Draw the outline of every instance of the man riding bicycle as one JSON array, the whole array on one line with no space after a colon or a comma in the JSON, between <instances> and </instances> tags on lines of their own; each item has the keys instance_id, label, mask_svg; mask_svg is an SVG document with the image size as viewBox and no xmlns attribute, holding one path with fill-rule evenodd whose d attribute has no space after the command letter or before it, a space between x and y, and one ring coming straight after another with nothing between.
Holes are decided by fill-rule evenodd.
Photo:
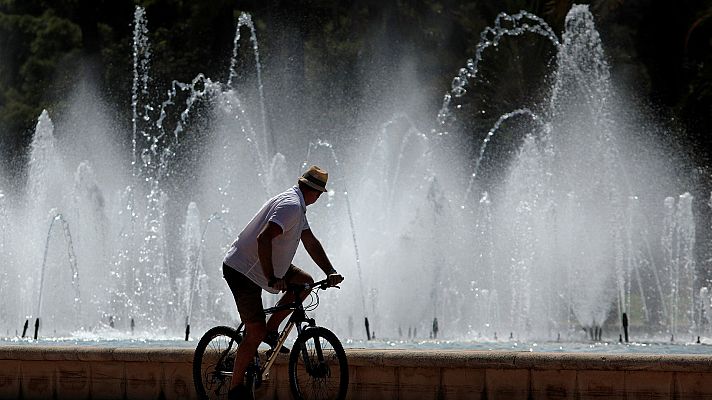
<instances>
[{"instance_id":1,"label":"man riding bicycle","mask_svg":"<svg viewBox=\"0 0 712 400\"><path fill-rule=\"evenodd\" d=\"M325 190L328 172L316 166L311 166L298 180L298 184L266 202L238 236L225 256L223 263L223 274L234 296L240 317L246 326L246 334L236 353L231 385L228 395L229 400L238 399L249 393L244 383L245 372L253 355L262 341L274 348L277 343L279 324L290 314L289 310L274 313L266 322L261 297L262 289L275 294L286 290L288 284L314 283L313 277L291 263L300 240L309 255L326 274L330 285L338 285L344 278L334 269L320 242L311 231L306 216L306 207L314 203ZM277 304L286 304L294 301L294 293L286 292ZM307 297L308 291L301 296Z\"/></svg>"}]
</instances>

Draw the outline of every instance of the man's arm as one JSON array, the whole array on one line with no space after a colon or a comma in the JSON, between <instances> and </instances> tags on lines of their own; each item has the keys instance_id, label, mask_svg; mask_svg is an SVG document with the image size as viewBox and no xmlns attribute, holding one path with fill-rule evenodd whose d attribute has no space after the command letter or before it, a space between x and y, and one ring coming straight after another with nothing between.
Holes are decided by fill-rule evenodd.
<instances>
[{"instance_id":1,"label":"man's arm","mask_svg":"<svg viewBox=\"0 0 712 400\"><path fill-rule=\"evenodd\" d=\"M317 265L322 269L329 279L330 285L335 285L343 281L343 277L336 272L322 246L319 240L315 237L310 229L302 230L301 240L307 252Z\"/></svg>"},{"instance_id":2,"label":"man's arm","mask_svg":"<svg viewBox=\"0 0 712 400\"><path fill-rule=\"evenodd\" d=\"M279 279L275 281L274 271L272 261L272 240L283 233L282 228L277 224L270 221L265 226L258 236L257 238L258 246L258 257L264 274L268 281L269 282L274 282L273 289L284 290L286 289L286 285L283 279Z\"/></svg>"}]
</instances>

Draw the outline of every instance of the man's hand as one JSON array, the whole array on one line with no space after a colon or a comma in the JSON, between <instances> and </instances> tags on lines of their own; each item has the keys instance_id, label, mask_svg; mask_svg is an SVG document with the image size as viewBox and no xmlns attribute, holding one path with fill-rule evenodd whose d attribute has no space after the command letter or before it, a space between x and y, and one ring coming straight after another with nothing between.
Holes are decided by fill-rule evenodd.
<instances>
[{"instance_id":1,"label":"man's hand","mask_svg":"<svg viewBox=\"0 0 712 400\"><path fill-rule=\"evenodd\" d=\"M335 273L330 273L327 277L328 282L330 286L335 286L342 282L344 280L343 276L338 273L334 272Z\"/></svg>"},{"instance_id":2,"label":"man's hand","mask_svg":"<svg viewBox=\"0 0 712 400\"><path fill-rule=\"evenodd\" d=\"M268 283L268 285L272 288L281 292L283 292L287 290L287 284L286 280L282 278L277 278L279 279L275 279Z\"/></svg>"}]
</instances>

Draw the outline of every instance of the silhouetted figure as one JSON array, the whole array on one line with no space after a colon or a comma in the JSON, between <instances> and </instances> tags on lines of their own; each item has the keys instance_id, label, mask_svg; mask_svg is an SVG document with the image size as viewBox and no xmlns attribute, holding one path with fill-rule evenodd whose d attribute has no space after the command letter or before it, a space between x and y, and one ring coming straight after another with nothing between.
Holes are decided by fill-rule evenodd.
<instances>
[{"instance_id":1,"label":"silhouetted figure","mask_svg":"<svg viewBox=\"0 0 712 400\"><path fill-rule=\"evenodd\" d=\"M697 336L697 340L696 343L699 344L701 343L700 338L700 336Z\"/></svg>"},{"instance_id":2,"label":"silhouetted figure","mask_svg":"<svg viewBox=\"0 0 712 400\"><path fill-rule=\"evenodd\" d=\"M130 327L132 335L133 335L135 328L135 322L133 318L131 318L130 323Z\"/></svg>"},{"instance_id":3,"label":"silhouetted figure","mask_svg":"<svg viewBox=\"0 0 712 400\"><path fill-rule=\"evenodd\" d=\"M560 342L561 338L560 332L558 333L557 334L557 342Z\"/></svg>"},{"instance_id":4,"label":"silhouetted figure","mask_svg":"<svg viewBox=\"0 0 712 400\"><path fill-rule=\"evenodd\" d=\"M432 328L432 335L434 339L437 339L438 332L439 330L438 321L436 317L435 317L433 321Z\"/></svg>"},{"instance_id":5,"label":"silhouetted figure","mask_svg":"<svg viewBox=\"0 0 712 400\"><path fill-rule=\"evenodd\" d=\"M114 318L113 316L109 316L109 325L112 329L113 328L115 327Z\"/></svg>"},{"instance_id":6,"label":"silhouetted figure","mask_svg":"<svg viewBox=\"0 0 712 400\"><path fill-rule=\"evenodd\" d=\"M301 284L314 281L308 273L290 264L300 243L319 268L325 273L328 286L335 286L343 281L343 277L333 267L327 254L309 226L305 208L316 202L322 193L327 192L328 172L316 166L312 166L296 180L298 184L267 200L233 242L223 259L223 275L235 299L241 299L237 303L237 309L246 328L245 335L235 353L232 376L237 378L226 385L229 399L245 397L244 376L253 357L262 341L274 348L277 344L279 336L278 329L281 322L290 314L291 310L273 313L267 321L262 310L262 290L276 294L287 289L289 284ZM280 300L281 305L295 302L295 291L287 291ZM307 296L309 291L301 291L301 297ZM247 192L252 188L244 187ZM272 257L264 255L270 253Z\"/></svg>"},{"instance_id":7,"label":"silhouetted figure","mask_svg":"<svg viewBox=\"0 0 712 400\"><path fill-rule=\"evenodd\" d=\"M671 335L670 342L674 342L674 335L675 334Z\"/></svg>"},{"instance_id":8,"label":"silhouetted figure","mask_svg":"<svg viewBox=\"0 0 712 400\"><path fill-rule=\"evenodd\" d=\"M494 340L495 340L499 339L497 337L497 332L494 332Z\"/></svg>"},{"instance_id":9,"label":"silhouetted figure","mask_svg":"<svg viewBox=\"0 0 712 400\"><path fill-rule=\"evenodd\" d=\"M619 334L619 343L623 343L623 338L622 334Z\"/></svg>"},{"instance_id":10,"label":"silhouetted figure","mask_svg":"<svg viewBox=\"0 0 712 400\"><path fill-rule=\"evenodd\" d=\"M509 339L512 340L514 339L513 334L513 332L510 332L510 334Z\"/></svg>"}]
</instances>

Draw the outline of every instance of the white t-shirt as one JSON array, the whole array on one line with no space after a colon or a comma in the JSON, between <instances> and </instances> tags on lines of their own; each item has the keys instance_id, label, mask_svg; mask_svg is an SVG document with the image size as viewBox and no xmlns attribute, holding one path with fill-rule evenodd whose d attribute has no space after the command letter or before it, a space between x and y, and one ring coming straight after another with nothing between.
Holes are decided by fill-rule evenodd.
<instances>
[{"instance_id":1,"label":"white t-shirt","mask_svg":"<svg viewBox=\"0 0 712 400\"><path fill-rule=\"evenodd\" d=\"M224 263L251 279L255 283L264 289L272 293L279 292L269 287L258 257L258 245L257 238L268 222L274 222L282 228L283 233L272 240L272 260L275 277L282 278L287 271L295 255L303 230L309 229L306 214L306 207L302 192L295 186L272 198L266 202L238 236L225 256Z\"/></svg>"}]
</instances>

